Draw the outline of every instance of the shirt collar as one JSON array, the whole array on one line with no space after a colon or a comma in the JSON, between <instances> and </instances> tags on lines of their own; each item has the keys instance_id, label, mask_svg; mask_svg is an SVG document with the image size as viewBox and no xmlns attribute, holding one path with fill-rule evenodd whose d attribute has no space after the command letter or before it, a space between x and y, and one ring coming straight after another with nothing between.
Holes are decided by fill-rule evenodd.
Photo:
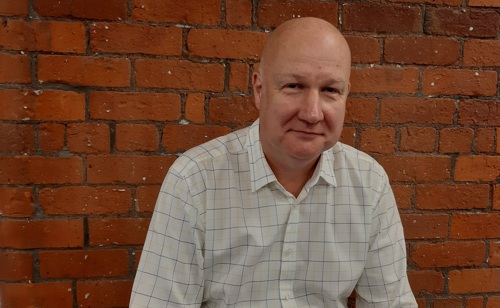
<instances>
[{"instance_id":1,"label":"shirt collar","mask_svg":"<svg viewBox=\"0 0 500 308\"><path fill-rule=\"evenodd\" d=\"M266 185L277 180L266 159L265 158L262 148L259 135L260 123L258 118L249 128L246 147L248 148L251 182L251 189L253 193ZM320 178L327 182L330 186L336 186L336 182L334 172L334 158L332 150L330 149L325 151L321 154L319 162L313 175L306 185L307 189L317 184Z\"/></svg>"}]
</instances>

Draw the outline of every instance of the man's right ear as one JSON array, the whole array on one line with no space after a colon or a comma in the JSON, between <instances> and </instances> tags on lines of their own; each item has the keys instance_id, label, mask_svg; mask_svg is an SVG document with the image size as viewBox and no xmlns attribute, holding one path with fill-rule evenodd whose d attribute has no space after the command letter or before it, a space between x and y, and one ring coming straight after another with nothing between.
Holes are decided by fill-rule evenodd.
<instances>
[{"instance_id":1,"label":"man's right ear","mask_svg":"<svg viewBox=\"0 0 500 308\"><path fill-rule=\"evenodd\" d=\"M254 98L255 105L257 109L260 109L260 103L262 88L262 84L261 77L259 72L254 72L252 77L252 81Z\"/></svg>"}]
</instances>

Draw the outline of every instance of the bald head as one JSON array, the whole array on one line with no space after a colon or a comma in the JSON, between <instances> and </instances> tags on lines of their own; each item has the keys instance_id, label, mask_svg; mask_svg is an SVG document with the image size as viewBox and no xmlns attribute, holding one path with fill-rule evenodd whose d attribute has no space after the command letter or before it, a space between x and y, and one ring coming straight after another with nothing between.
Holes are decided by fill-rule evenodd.
<instances>
[{"instance_id":1,"label":"bald head","mask_svg":"<svg viewBox=\"0 0 500 308\"><path fill-rule=\"evenodd\" d=\"M285 53L295 52L302 53L307 57L308 50L315 49L323 49L337 56L344 66L350 67L351 63L351 57L349 47L345 39L338 29L328 22L318 18L308 17L289 20L282 24L273 31L266 42L262 54L260 64L260 68L261 74L265 70L270 68L277 57L281 57Z\"/></svg>"}]
</instances>

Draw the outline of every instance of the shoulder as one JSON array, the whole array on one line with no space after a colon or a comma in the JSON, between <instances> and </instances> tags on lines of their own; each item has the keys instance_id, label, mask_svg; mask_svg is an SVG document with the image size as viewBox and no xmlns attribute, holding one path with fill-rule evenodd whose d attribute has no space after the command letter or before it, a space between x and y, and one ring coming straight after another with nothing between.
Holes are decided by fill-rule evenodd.
<instances>
[{"instance_id":1,"label":"shoulder","mask_svg":"<svg viewBox=\"0 0 500 308\"><path fill-rule=\"evenodd\" d=\"M340 143L342 142L337 142L330 150L333 156L335 164L335 169L344 167L347 168L362 171L370 171L378 174L385 177L386 174L382 166L371 156L366 153L346 144Z\"/></svg>"},{"instance_id":2,"label":"shoulder","mask_svg":"<svg viewBox=\"0 0 500 308\"><path fill-rule=\"evenodd\" d=\"M211 140L188 150L179 156L170 168L171 171L184 176L188 176L194 172L197 172L205 168L204 166L220 159L230 160L230 156L237 155L245 150L246 139L248 128L244 128Z\"/></svg>"}]
</instances>

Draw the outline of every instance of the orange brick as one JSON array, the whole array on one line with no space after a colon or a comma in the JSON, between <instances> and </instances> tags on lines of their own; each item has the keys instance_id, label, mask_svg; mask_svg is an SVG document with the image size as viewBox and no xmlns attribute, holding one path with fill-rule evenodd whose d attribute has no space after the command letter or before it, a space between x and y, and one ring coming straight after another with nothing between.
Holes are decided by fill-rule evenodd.
<instances>
[{"instance_id":1,"label":"orange brick","mask_svg":"<svg viewBox=\"0 0 500 308\"><path fill-rule=\"evenodd\" d=\"M267 28L273 28L290 19L302 17L316 17L324 19L336 26L338 23L338 4L334 2L295 0L289 2L269 0L262 0L258 2L257 20L257 24L262 27Z\"/></svg>"},{"instance_id":2,"label":"orange brick","mask_svg":"<svg viewBox=\"0 0 500 308\"><path fill-rule=\"evenodd\" d=\"M10 251L12 252L0 252L0 264L3 264L0 268L0 279L3 280L13 281L32 280L34 275L33 258L33 254L30 252Z\"/></svg>"},{"instance_id":3,"label":"orange brick","mask_svg":"<svg viewBox=\"0 0 500 308\"><path fill-rule=\"evenodd\" d=\"M130 66L131 68L130 60L126 58L94 57L86 56L51 55L38 55L38 77L40 82L49 83L62 83L85 86L118 87L128 87L130 84L131 73Z\"/></svg>"},{"instance_id":4,"label":"orange brick","mask_svg":"<svg viewBox=\"0 0 500 308\"><path fill-rule=\"evenodd\" d=\"M131 280L100 280L96 281L77 281L77 299L81 306L88 307L128 307L133 283Z\"/></svg>"},{"instance_id":5,"label":"orange brick","mask_svg":"<svg viewBox=\"0 0 500 308\"><path fill-rule=\"evenodd\" d=\"M418 184L416 187L416 191L415 208L423 210L454 209L460 210L473 209L484 209L488 207L489 203L489 185L483 184L461 184L457 185L443 184Z\"/></svg>"},{"instance_id":6,"label":"orange brick","mask_svg":"<svg viewBox=\"0 0 500 308\"><path fill-rule=\"evenodd\" d=\"M173 162L177 158L174 156L156 156L106 155L96 156L92 155L87 157L87 179L88 183L97 184L121 183L136 184L161 184L168 170Z\"/></svg>"},{"instance_id":7,"label":"orange brick","mask_svg":"<svg viewBox=\"0 0 500 308\"><path fill-rule=\"evenodd\" d=\"M131 19L135 20L161 22L167 22L198 25L215 25L220 23L221 15L220 0L206 0L198 2L170 0L156 1L158 0L134 0L132 4Z\"/></svg>"},{"instance_id":8,"label":"orange brick","mask_svg":"<svg viewBox=\"0 0 500 308\"><path fill-rule=\"evenodd\" d=\"M123 214L127 213L131 207L131 192L130 188L118 186L99 186L95 187L85 186L63 186L65 187L47 188L42 188L38 194L38 201L43 211L46 215L70 215L93 214L101 215L104 214Z\"/></svg>"},{"instance_id":9,"label":"orange brick","mask_svg":"<svg viewBox=\"0 0 500 308\"><path fill-rule=\"evenodd\" d=\"M0 217L30 217L34 214L34 210L33 189L31 188L4 187L0 187L0 196L2 196L2 201L0 201Z\"/></svg>"},{"instance_id":10,"label":"orange brick","mask_svg":"<svg viewBox=\"0 0 500 308\"><path fill-rule=\"evenodd\" d=\"M460 156L456 158L455 171L455 181L494 181L498 178L500 169L500 156Z\"/></svg>"},{"instance_id":11,"label":"orange brick","mask_svg":"<svg viewBox=\"0 0 500 308\"><path fill-rule=\"evenodd\" d=\"M483 100L464 100L459 102L459 106L458 123L464 125L479 125L496 126L500 126L500 100L487 101Z\"/></svg>"},{"instance_id":12,"label":"orange brick","mask_svg":"<svg viewBox=\"0 0 500 308\"><path fill-rule=\"evenodd\" d=\"M361 130L360 148L362 151L374 153L394 153L396 144L396 132L394 128L390 127L368 127Z\"/></svg>"},{"instance_id":13,"label":"orange brick","mask_svg":"<svg viewBox=\"0 0 500 308\"><path fill-rule=\"evenodd\" d=\"M380 122L385 123L399 123L404 124L409 123L432 124L452 124L455 113L455 101L451 99L445 99L425 98L425 99L410 97L394 97L390 98L384 98L381 100L380 115Z\"/></svg>"},{"instance_id":14,"label":"orange brick","mask_svg":"<svg viewBox=\"0 0 500 308\"><path fill-rule=\"evenodd\" d=\"M351 52L351 61L354 63L379 63L381 55L381 50L379 42L377 38L361 36L346 35L345 37L349 45Z\"/></svg>"},{"instance_id":15,"label":"orange brick","mask_svg":"<svg viewBox=\"0 0 500 308\"><path fill-rule=\"evenodd\" d=\"M41 278L92 278L109 277L126 276L128 273L129 258L127 249L112 249L92 250L86 249L84 250L73 250L63 251L59 250L47 251L41 251L39 254L39 270Z\"/></svg>"},{"instance_id":16,"label":"orange brick","mask_svg":"<svg viewBox=\"0 0 500 308\"><path fill-rule=\"evenodd\" d=\"M488 265L491 267L498 266L496 267L500 266L500 241L490 241L489 252Z\"/></svg>"},{"instance_id":17,"label":"orange brick","mask_svg":"<svg viewBox=\"0 0 500 308\"><path fill-rule=\"evenodd\" d=\"M127 0L109 0L105 1L95 0L75 0L69 1L47 0L36 0L34 7L37 14L41 16L52 17L74 18L106 20L123 20L127 18Z\"/></svg>"},{"instance_id":18,"label":"orange brick","mask_svg":"<svg viewBox=\"0 0 500 308\"><path fill-rule=\"evenodd\" d=\"M31 82L31 65L29 56L23 55L0 53L0 67L2 67L2 70L0 70L0 83L13 83L26 84Z\"/></svg>"},{"instance_id":19,"label":"orange brick","mask_svg":"<svg viewBox=\"0 0 500 308\"><path fill-rule=\"evenodd\" d=\"M476 214L470 213L465 214L453 214L452 217L450 231L450 238L459 239L468 239L479 238L483 239L492 238L497 238L500 231L500 213L480 213Z\"/></svg>"},{"instance_id":20,"label":"orange brick","mask_svg":"<svg viewBox=\"0 0 500 308\"><path fill-rule=\"evenodd\" d=\"M255 121L258 117L258 111L255 106L253 97L247 96L236 96L232 97L225 97L211 98L209 104L209 108L210 120L216 123L249 123Z\"/></svg>"},{"instance_id":21,"label":"orange brick","mask_svg":"<svg viewBox=\"0 0 500 308\"><path fill-rule=\"evenodd\" d=\"M39 145L40 149L44 152L54 152L61 151L64 147L65 129L65 125L61 124L51 123L41 123L38 127L38 133Z\"/></svg>"},{"instance_id":22,"label":"orange brick","mask_svg":"<svg viewBox=\"0 0 500 308\"><path fill-rule=\"evenodd\" d=\"M498 74L494 71L480 70L450 69L425 69L423 75L423 89L424 93L432 95L457 95L480 96L494 96L497 91Z\"/></svg>"},{"instance_id":23,"label":"orange brick","mask_svg":"<svg viewBox=\"0 0 500 308\"><path fill-rule=\"evenodd\" d=\"M215 138L226 134L230 132L229 128L224 126L208 125L200 126L202 125L193 125L189 124L187 125L166 125L163 130L162 143L169 153L174 153L187 150L193 147Z\"/></svg>"},{"instance_id":24,"label":"orange brick","mask_svg":"<svg viewBox=\"0 0 500 308\"><path fill-rule=\"evenodd\" d=\"M145 218L89 218L89 245L92 246L137 245L141 245L144 243L150 220Z\"/></svg>"},{"instance_id":25,"label":"orange brick","mask_svg":"<svg viewBox=\"0 0 500 308\"><path fill-rule=\"evenodd\" d=\"M496 12L483 10L465 9L441 7L435 7L427 9L426 13L426 19L424 25L424 29L427 34L452 36L492 38L497 36L497 31L500 21L500 17Z\"/></svg>"},{"instance_id":26,"label":"orange brick","mask_svg":"<svg viewBox=\"0 0 500 308\"><path fill-rule=\"evenodd\" d=\"M189 93L186 99L185 110L185 114L186 120L191 121L195 123L205 123L205 95L201 93Z\"/></svg>"},{"instance_id":27,"label":"orange brick","mask_svg":"<svg viewBox=\"0 0 500 308\"><path fill-rule=\"evenodd\" d=\"M183 89L206 91L222 92L224 87L224 68L222 64L212 63L201 64L185 60L171 60L149 59L137 59L135 63L136 75L136 86L144 88L160 88Z\"/></svg>"},{"instance_id":28,"label":"orange brick","mask_svg":"<svg viewBox=\"0 0 500 308\"><path fill-rule=\"evenodd\" d=\"M0 247L5 248L23 249L42 248L59 248L82 247L84 238L84 228L82 219L62 219L60 220L0 220Z\"/></svg>"},{"instance_id":29,"label":"orange brick","mask_svg":"<svg viewBox=\"0 0 500 308\"><path fill-rule=\"evenodd\" d=\"M448 234L449 215L445 214L401 214L401 219L403 224L405 236L406 240L417 239L433 239L446 238Z\"/></svg>"},{"instance_id":30,"label":"orange brick","mask_svg":"<svg viewBox=\"0 0 500 308\"><path fill-rule=\"evenodd\" d=\"M55 90L46 90L38 92L35 99L34 113L33 120L66 121L70 121L85 120L85 94L76 92Z\"/></svg>"},{"instance_id":31,"label":"orange brick","mask_svg":"<svg viewBox=\"0 0 500 308\"><path fill-rule=\"evenodd\" d=\"M250 72L249 64L236 62L230 62L229 85L229 90L232 91L247 93L249 88Z\"/></svg>"},{"instance_id":32,"label":"orange brick","mask_svg":"<svg viewBox=\"0 0 500 308\"><path fill-rule=\"evenodd\" d=\"M160 121L162 122L179 120L181 115L181 99L179 94L167 93L152 93L148 92L144 93L130 92L94 91L90 93L90 115L91 119L102 120L133 120Z\"/></svg>"},{"instance_id":33,"label":"orange brick","mask_svg":"<svg viewBox=\"0 0 500 308\"><path fill-rule=\"evenodd\" d=\"M489 269L473 269L453 270L449 272L449 287L450 293L455 294L480 293L493 292L500 292L500 268L491 268Z\"/></svg>"},{"instance_id":34,"label":"orange brick","mask_svg":"<svg viewBox=\"0 0 500 308\"><path fill-rule=\"evenodd\" d=\"M495 129L493 128L477 128L475 131L475 140L474 144L475 150L476 151L480 153L492 153L494 152L495 140Z\"/></svg>"},{"instance_id":35,"label":"orange brick","mask_svg":"<svg viewBox=\"0 0 500 308\"><path fill-rule=\"evenodd\" d=\"M424 270L414 271L410 270L408 273L408 277L412 290L416 294L423 292L427 292L435 294L439 294L444 293L445 279L442 273L438 271L430 270Z\"/></svg>"},{"instance_id":36,"label":"orange brick","mask_svg":"<svg viewBox=\"0 0 500 308\"><path fill-rule=\"evenodd\" d=\"M464 56L463 61L465 66L500 66L500 41L493 39L491 40L469 40L465 41L464 48Z\"/></svg>"},{"instance_id":37,"label":"orange brick","mask_svg":"<svg viewBox=\"0 0 500 308\"><path fill-rule=\"evenodd\" d=\"M456 242L446 241L448 242L432 243L425 243L421 242L417 243L413 246L411 255L412 261L422 268L435 267L467 267L484 265L486 260L486 245L484 241L466 242Z\"/></svg>"},{"instance_id":38,"label":"orange brick","mask_svg":"<svg viewBox=\"0 0 500 308\"><path fill-rule=\"evenodd\" d=\"M443 128L439 133L439 153L470 153L472 148L474 131L470 128Z\"/></svg>"},{"instance_id":39,"label":"orange brick","mask_svg":"<svg viewBox=\"0 0 500 308\"><path fill-rule=\"evenodd\" d=\"M75 153L110 153L110 131L107 124L95 123L74 123L72 124L68 124L67 129L67 146L69 151Z\"/></svg>"},{"instance_id":40,"label":"orange brick","mask_svg":"<svg viewBox=\"0 0 500 308\"><path fill-rule=\"evenodd\" d=\"M354 127L344 127L341 133L341 135L339 141L339 142L355 147L356 141L356 128Z\"/></svg>"},{"instance_id":41,"label":"orange brick","mask_svg":"<svg viewBox=\"0 0 500 308\"><path fill-rule=\"evenodd\" d=\"M377 99L373 98L359 98L349 97L347 101L346 106L345 123L375 123L376 119L377 111Z\"/></svg>"},{"instance_id":42,"label":"orange brick","mask_svg":"<svg viewBox=\"0 0 500 308\"><path fill-rule=\"evenodd\" d=\"M399 209L409 209L412 205L412 201L414 194L414 188L412 185L392 184L393 193L394 193L396 201L397 204Z\"/></svg>"},{"instance_id":43,"label":"orange brick","mask_svg":"<svg viewBox=\"0 0 500 308\"><path fill-rule=\"evenodd\" d=\"M454 39L419 37L390 37L385 39L384 55L384 59L390 63L434 65L455 65L458 63L460 52L460 45L458 41Z\"/></svg>"},{"instance_id":44,"label":"orange brick","mask_svg":"<svg viewBox=\"0 0 500 308\"><path fill-rule=\"evenodd\" d=\"M437 133L435 128L431 127L410 126L401 128L399 150L401 151L416 152L425 153L429 152L433 152L436 146L436 139Z\"/></svg>"},{"instance_id":45,"label":"orange brick","mask_svg":"<svg viewBox=\"0 0 500 308\"><path fill-rule=\"evenodd\" d=\"M226 23L230 25L247 26L252 26L252 4L250 1L242 0L228 0L224 3L226 3Z\"/></svg>"},{"instance_id":46,"label":"orange brick","mask_svg":"<svg viewBox=\"0 0 500 308\"><path fill-rule=\"evenodd\" d=\"M375 67L371 68L354 68L351 73L351 93L390 93L411 94L416 92L418 88L418 70L415 68L405 68L383 67Z\"/></svg>"},{"instance_id":47,"label":"orange brick","mask_svg":"<svg viewBox=\"0 0 500 308\"><path fill-rule=\"evenodd\" d=\"M412 182L425 181L435 181L446 182L450 180L451 164L450 156L404 156L381 156L377 158L387 172L391 181L408 181Z\"/></svg>"},{"instance_id":48,"label":"orange brick","mask_svg":"<svg viewBox=\"0 0 500 308\"><path fill-rule=\"evenodd\" d=\"M116 150L127 152L149 152L158 150L159 142L159 136L158 129L155 125L149 124L124 124L116 124Z\"/></svg>"},{"instance_id":49,"label":"orange brick","mask_svg":"<svg viewBox=\"0 0 500 308\"><path fill-rule=\"evenodd\" d=\"M498 1L494 0L468 0L468 4L469 6L486 7L500 7L500 3Z\"/></svg>"},{"instance_id":50,"label":"orange brick","mask_svg":"<svg viewBox=\"0 0 500 308\"><path fill-rule=\"evenodd\" d=\"M18 16L25 17L28 15L29 7L28 0L19 0L17 1L4 1L0 2L0 16Z\"/></svg>"},{"instance_id":51,"label":"orange brick","mask_svg":"<svg viewBox=\"0 0 500 308\"><path fill-rule=\"evenodd\" d=\"M141 186L137 187L136 192L136 211L141 212L148 213L152 213L154 209L156 201L158 197L160 186L156 185L152 186Z\"/></svg>"},{"instance_id":52,"label":"orange brick","mask_svg":"<svg viewBox=\"0 0 500 308\"><path fill-rule=\"evenodd\" d=\"M96 23L92 23L90 30L90 47L93 52L130 53L152 54L161 55L181 55L182 51L182 29L179 27L171 27L130 24Z\"/></svg>"},{"instance_id":53,"label":"orange brick","mask_svg":"<svg viewBox=\"0 0 500 308\"><path fill-rule=\"evenodd\" d=\"M33 153L35 149L35 131L33 125L17 124L6 124L0 123L0 152L9 153Z\"/></svg>"},{"instance_id":54,"label":"orange brick","mask_svg":"<svg viewBox=\"0 0 500 308\"><path fill-rule=\"evenodd\" d=\"M69 308L73 308L73 288L71 282L41 282L37 283L18 283L12 284L4 283L0 283L0 296L2 299L2 306L9 307L48 307Z\"/></svg>"}]
</instances>

